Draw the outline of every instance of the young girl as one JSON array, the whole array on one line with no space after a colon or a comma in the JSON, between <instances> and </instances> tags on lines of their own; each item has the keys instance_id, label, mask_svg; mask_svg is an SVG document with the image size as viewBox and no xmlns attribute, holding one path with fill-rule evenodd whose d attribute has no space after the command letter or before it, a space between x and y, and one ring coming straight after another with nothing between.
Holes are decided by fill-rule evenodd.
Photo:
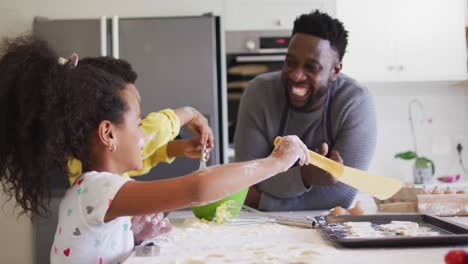
<instances>
[{"instance_id":1,"label":"young girl","mask_svg":"<svg viewBox=\"0 0 468 264\"><path fill-rule=\"evenodd\" d=\"M213 133L208 124L208 120L198 111L191 107L182 107L174 109L165 109L158 112L151 112L142 120L141 127L145 135L146 140L142 151L143 167L142 169L125 173L125 176L137 176L146 174L153 167L160 162L171 163L177 157L182 156L199 159L203 144L206 144L207 159L214 145ZM93 66L123 79L128 89L133 89L138 93L135 86L137 78L137 74L132 67L127 61L110 57L84 58L77 63L77 55L73 54L68 61L80 67L87 65ZM69 164L70 176L70 183L73 184L77 177L81 175L81 162L73 158ZM174 139L179 133L181 126L185 126L197 136L190 139Z\"/></svg>"},{"instance_id":2,"label":"young girl","mask_svg":"<svg viewBox=\"0 0 468 264\"><path fill-rule=\"evenodd\" d=\"M143 163L142 169L128 172L123 175L133 177L145 174L160 162L171 163L177 157L182 156L199 159L202 146L206 144L206 158L209 159L209 153L212 149L214 140L212 130L208 125L208 121L202 114L192 107L183 107L175 109L165 109L161 111L148 114L142 121L140 126L145 136L145 143L141 152ZM137 78L137 74L129 63L125 60L108 57L87 58L80 60L78 65L78 56L74 53L66 62L80 67L89 65L103 70L122 79L125 83L126 89L133 90L139 97L139 93L135 86ZM135 244L138 244L145 240L150 239L156 236L171 230L169 219L165 218L161 212L155 214L133 217L132 224ZM72 185L81 174L82 170L80 161L76 159L71 159L69 163L69 179ZM181 126L185 126L193 132L196 136L190 139L174 139L179 133Z\"/></svg>"},{"instance_id":3,"label":"young girl","mask_svg":"<svg viewBox=\"0 0 468 264\"><path fill-rule=\"evenodd\" d=\"M195 206L211 202L286 170L298 160L301 165L308 164L309 159L307 147L295 136L286 136L267 158L239 163L215 166L173 179L144 182L140 182L119 176L127 171L140 169L142 165L141 152L144 142L143 134L140 128L140 107L138 97L134 90L126 88L123 80L92 66L75 67L68 65L62 66L57 63L58 57L43 41L29 37L23 37L7 43L3 48L4 54L0 61L0 155L0 175L5 192L14 197L25 212L30 212L33 217L42 212L49 193L49 182L51 177L64 177L68 176L67 161L73 157L81 160L84 172L66 193L60 205L58 226L51 252L51 263L122 263L132 252L134 245L134 235L130 217Z\"/></svg>"}]
</instances>

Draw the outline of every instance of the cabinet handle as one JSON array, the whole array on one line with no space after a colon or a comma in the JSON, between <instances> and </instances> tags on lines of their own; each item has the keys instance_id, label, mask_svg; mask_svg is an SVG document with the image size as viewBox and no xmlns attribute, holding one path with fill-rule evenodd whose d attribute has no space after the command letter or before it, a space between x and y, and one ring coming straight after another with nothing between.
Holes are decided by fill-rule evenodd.
<instances>
[{"instance_id":1,"label":"cabinet handle","mask_svg":"<svg viewBox=\"0 0 468 264\"><path fill-rule=\"evenodd\" d=\"M119 57L119 17L117 16L113 16L112 19L112 54L114 58L118 59Z\"/></svg>"},{"instance_id":2,"label":"cabinet handle","mask_svg":"<svg viewBox=\"0 0 468 264\"><path fill-rule=\"evenodd\" d=\"M107 17L105 16L101 16L100 19L100 55L103 56L107 56Z\"/></svg>"},{"instance_id":3,"label":"cabinet handle","mask_svg":"<svg viewBox=\"0 0 468 264\"><path fill-rule=\"evenodd\" d=\"M386 68L390 71L393 71L394 70L394 66L390 65Z\"/></svg>"},{"instance_id":4,"label":"cabinet handle","mask_svg":"<svg viewBox=\"0 0 468 264\"><path fill-rule=\"evenodd\" d=\"M399 71L403 71L404 70L404 66L403 65L399 65L398 69Z\"/></svg>"}]
</instances>

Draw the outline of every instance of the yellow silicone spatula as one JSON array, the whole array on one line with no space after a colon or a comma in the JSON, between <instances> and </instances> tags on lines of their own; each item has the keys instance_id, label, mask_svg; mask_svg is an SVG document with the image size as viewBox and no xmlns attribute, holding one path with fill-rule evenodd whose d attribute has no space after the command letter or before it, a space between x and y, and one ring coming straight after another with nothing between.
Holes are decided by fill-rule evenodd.
<instances>
[{"instance_id":1,"label":"yellow silicone spatula","mask_svg":"<svg viewBox=\"0 0 468 264\"><path fill-rule=\"evenodd\" d=\"M310 159L310 163L328 172L340 181L358 190L369 194L381 200L388 199L401 189L404 185L399 180L371 173L357 169L345 166L319 154L309 150ZM275 147L279 142L282 137L277 137L274 142Z\"/></svg>"}]
</instances>

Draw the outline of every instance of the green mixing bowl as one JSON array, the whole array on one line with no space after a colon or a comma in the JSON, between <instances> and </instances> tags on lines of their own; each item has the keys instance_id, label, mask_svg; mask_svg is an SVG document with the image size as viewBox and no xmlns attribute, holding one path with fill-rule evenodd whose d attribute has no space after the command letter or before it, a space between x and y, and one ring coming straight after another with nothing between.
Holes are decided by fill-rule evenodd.
<instances>
[{"instance_id":1,"label":"green mixing bowl","mask_svg":"<svg viewBox=\"0 0 468 264\"><path fill-rule=\"evenodd\" d=\"M228 202L230 206L226 207L230 214L232 218L235 218L241 209L246 197L248 191L248 187L238 192L232 194L222 199L212 203L197 207L193 207L192 210L195 216L201 219L205 219L210 221L214 218L216 213L216 209L222 204Z\"/></svg>"}]
</instances>

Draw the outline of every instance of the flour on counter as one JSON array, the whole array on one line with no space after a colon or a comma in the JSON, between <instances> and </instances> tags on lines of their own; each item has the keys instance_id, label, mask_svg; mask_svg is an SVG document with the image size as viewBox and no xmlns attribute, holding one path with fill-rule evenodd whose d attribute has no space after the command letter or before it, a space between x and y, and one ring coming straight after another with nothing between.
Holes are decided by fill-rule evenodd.
<instances>
[{"instance_id":1,"label":"flour on counter","mask_svg":"<svg viewBox=\"0 0 468 264\"><path fill-rule=\"evenodd\" d=\"M233 223L220 225L212 222L207 222L193 218L184 221L174 227L172 231L154 239L153 243L160 247L160 256L151 258L138 258L138 263L229 263L314 263L317 257L325 255L332 256L336 250L323 241L319 230L290 227L272 223L250 224L237 224Z\"/></svg>"}]
</instances>

